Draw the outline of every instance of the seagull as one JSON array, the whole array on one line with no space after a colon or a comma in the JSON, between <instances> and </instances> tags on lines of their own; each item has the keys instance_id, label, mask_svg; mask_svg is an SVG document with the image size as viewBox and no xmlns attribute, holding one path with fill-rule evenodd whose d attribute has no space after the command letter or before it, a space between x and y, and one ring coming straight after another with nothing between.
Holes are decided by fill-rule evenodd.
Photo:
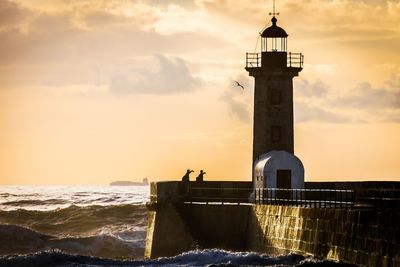
<instances>
[{"instance_id":1,"label":"seagull","mask_svg":"<svg viewBox=\"0 0 400 267\"><path fill-rule=\"evenodd\" d=\"M244 90L243 84L242 86L238 81L235 81L237 85L238 86L242 88Z\"/></svg>"}]
</instances>

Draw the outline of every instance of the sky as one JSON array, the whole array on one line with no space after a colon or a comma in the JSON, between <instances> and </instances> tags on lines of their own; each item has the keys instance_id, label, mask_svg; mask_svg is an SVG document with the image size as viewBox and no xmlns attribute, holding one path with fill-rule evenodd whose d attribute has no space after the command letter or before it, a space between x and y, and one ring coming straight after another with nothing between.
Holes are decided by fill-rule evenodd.
<instances>
[{"instance_id":1,"label":"sky","mask_svg":"<svg viewBox=\"0 0 400 267\"><path fill-rule=\"evenodd\" d=\"M205 180L251 180L253 80L244 69L246 52L255 52L261 47L257 44L259 32L270 23L271 0L13 0L0 0L0 184L106 184L114 180L179 180L187 168L206 171ZM304 163L306 181L400 180L400 1L354 0L277 0L278 24L288 32L288 50L305 54L304 70L294 79L295 113L295 153ZM235 79L245 86L245 91L235 85Z\"/></svg>"}]
</instances>

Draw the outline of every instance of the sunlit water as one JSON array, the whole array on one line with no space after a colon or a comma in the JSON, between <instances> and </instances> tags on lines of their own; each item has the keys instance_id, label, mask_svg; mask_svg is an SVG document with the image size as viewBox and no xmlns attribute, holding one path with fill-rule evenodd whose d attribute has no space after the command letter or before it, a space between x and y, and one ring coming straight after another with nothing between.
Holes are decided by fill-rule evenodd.
<instances>
[{"instance_id":1,"label":"sunlit water","mask_svg":"<svg viewBox=\"0 0 400 267\"><path fill-rule=\"evenodd\" d=\"M249 252L232 252L216 249L189 251L173 257L150 260L143 260L147 223L147 210L144 204L149 200L149 186L0 186L0 266L137 266L333 266L330 262L324 262L294 254L284 255L280 257L271 257L267 255Z\"/></svg>"},{"instance_id":2,"label":"sunlit water","mask_svg":"<svg viewBox=\"0 0 400 267\"><path fill-rule=\"evenodd\" d=\"M0 186L0 210L5 210L7 211L20 209L44 211L66 208L72 205L81 207L95 205L107 206L132 204L133 205L145 204L149 198L149 186Z\"/></svg>"}]
</instances>

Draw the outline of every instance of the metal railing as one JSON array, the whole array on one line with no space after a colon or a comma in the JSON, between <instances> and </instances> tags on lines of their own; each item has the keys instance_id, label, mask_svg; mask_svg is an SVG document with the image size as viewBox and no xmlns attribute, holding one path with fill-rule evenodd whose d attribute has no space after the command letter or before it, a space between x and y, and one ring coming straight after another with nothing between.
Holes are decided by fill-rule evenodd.
<instances>
[{"instance_id":1,"label":"metal railing","mask_svg":"<svg viewBox=\"0 0 400 267\"><path fill-rule=\"evenodd\" d=\"M270 188L260 188L255 190L255 196L254 200L256 204L279 205L307 207L324 208L344 208L349 209L353 207L355 202L355 195L354 190L319 189L292 189Z\"/></svg>"},{"instance_id":2,"label":"metal railing","mask_svg":"<svg viewBox=\"0 0 400 267\"><path fill-rule=\"evenodd\" d=\"M294 53L290 52L288 53L287 62L287 67L301 68L303 67L304 59L304 55L301 53Z\"/></svg>"},{"instance_id":3,"label":"metal railing","mask_svg":"<svg viewBox=\"0 0 400 267\"><path fill-rule=\"evenodd\" d=\"M303 68L304 60L304 55L301 53L296 53L288 52L287 55L287 67L296 68ZM262 62L261 58L262 58L261 53L246 53L246 68L255 68L262 67Z\"/></svg>"},{"instance_id":4,"label":"metal railing","mask_svg":"<svg viewBox=\"0 0 400 267\"><path fill-rule=\"evenodd\" d=\"M207 203L205 204L212 203L222 203L220 204L229 203L233 203L237 204L246 203L252 203L249 198L253 191L253 188L239 188L235 187L229 188L213 188L195 187L191 187L183 197L184 202L194 202Z\"/></svg>"},{"instance_id":5,"label":"metal railing","mask_svg":"<svg viewBox=\"0 0 400 267\"><path fill-rule=\"evenodd\" d=\"M364 189L362 190L355 190L355 205L359 208L363 208L370 209L372 208L380 210L387 209L400 209L400 189Z\"/></svg>"},{"instance_id":6,"label":"metal railing","mask_svg":"<svg viewBox=\"0 0 400 267\"><path fill-rule=\"evenodd\" d=\"M261 53L246 53L246 68L252 68L261 67Z\"/></svg>"},{"instance_id":7,"label":"metal railing","mask_svg":"<svg viewBox=\"0 0 400 267\"><path fill-rule=\"evenodd\" d=\"M378 210L389 209L400 209L400 190L376 189L358 189L354 190L334 189L293 189L271 188L230 187L201 187L191 186L182 190L180 196L181 201L188 203L194 203L194 202L207 204L212 203L226 204L230 203L237 204L257 204L276 205L295 206L313 208L333 208L356 209L374 209Z\"/></svg>"}]
</instances>

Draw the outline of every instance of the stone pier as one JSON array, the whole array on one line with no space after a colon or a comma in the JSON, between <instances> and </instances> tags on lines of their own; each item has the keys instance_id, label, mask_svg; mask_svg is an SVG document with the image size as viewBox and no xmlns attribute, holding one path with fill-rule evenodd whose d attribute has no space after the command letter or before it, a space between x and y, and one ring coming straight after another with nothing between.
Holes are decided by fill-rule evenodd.
<instances>
[{"instance_id":1,"label":"stone pier","mask_svg":"<svg viewBox=\"0 0 400 267\"><path fill-rule=\"evenodd\" d=\"M311 208L271 205L204 203L185 203L180 200L179 182L160 182L151 185L151 201L148 205L149 211L149 221L145 257L150 258L175 255L196 248L220 248L239 251L254 251L274 255L285 254L291 252L353 264L372 266L400 266L400 213L394 210L382 212L371 210L355 210L320 208ZM228 185L223 183L216 186L234 188L232 183ZM250 185L243 183L237 186L243 188Z\"/></svg>"}]
</instances>

